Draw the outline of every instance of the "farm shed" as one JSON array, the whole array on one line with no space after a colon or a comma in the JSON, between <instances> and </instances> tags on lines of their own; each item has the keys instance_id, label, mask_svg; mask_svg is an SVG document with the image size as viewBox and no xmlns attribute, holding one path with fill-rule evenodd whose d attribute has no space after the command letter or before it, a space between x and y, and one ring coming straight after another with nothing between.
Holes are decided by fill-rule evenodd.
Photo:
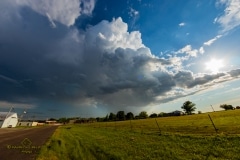
<instances>
[{"instance_id":1,"label":"farm shed","mask_svg":"<svg viewBox=\"0 0 240 160\"><path fill-rule=\"evenodd\" d=\"M18 122L18 126L37 126L38 124L38 122L28 121L20 121L22 122Z\"/></svg>"},{"instance_id":2,"label":"farm shed","mask_svg":"<svg viewBox=\"0 0 240 160\"><path fill-rule=\"evenodd\" d=\"M57 121L53 120L48 120L44 123L51 125L53 125L57 123Z\"/></svg>"},{"instance_id":3,"label":"farm shed","mask_svg":"<svg viewBox=\"0 0 240 160\"><path fill-rule=\"evenodd\" d=\"M11 112L0 112L0 128L15 127L17 126L18 120L17 113Z\"/></svg>"},{"instance_id":4,"label":"farm shed","mask_svg":"<svg viewBox=\"0 0 240 160\"><path fill-rule=\"evenodd\" d=\"M175 110L177 111L174 111L170 113L169 114L169 115L174 116L180 116L185 114L181 111Z\"/></svg>"}]
</instances>

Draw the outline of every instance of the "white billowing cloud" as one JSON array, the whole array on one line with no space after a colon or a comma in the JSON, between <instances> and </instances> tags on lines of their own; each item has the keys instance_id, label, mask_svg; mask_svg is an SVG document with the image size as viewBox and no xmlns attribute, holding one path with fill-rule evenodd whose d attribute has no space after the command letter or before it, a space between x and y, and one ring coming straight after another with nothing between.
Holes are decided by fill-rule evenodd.
<instances>
[{"instance_id":1,"label":"white billowing cloud","mask_svg":"<svg viewBox=\"0 0 240 160\"><path fill-rule=\"evenodd\" d=\"M186 45L186 46L177 51L176 53L182 53L180 54L184 53L192 57L196 57L198 52L198 50L194 49L192 49L191 45Z\"/></svg>"},{"instance_id":2,"label":"white billowing cloud","mask_svg":"<svg viewBox=\"0 0 240 160\"><path fill-rule=\"evenodd\" d=\"M93 9L95 5L95 1L93 0L70 0L72 1L66 0L15 0L18 5L27 6L29 7L38 13L44 16L47 16L50 21L50 23L54 24L53 21L57 21L65 25L69 26L74 24L76 18L82 14L91 14ZM84 7L80 7L81 4Z\"/></svg>"},{"instance_id":3,"label":"white billowing cloud","mask_svg":"<svg viewBox=\"0 0 240 160\"><path fill-rule=\"evenodd\" d=\"M217 36L212 39L211 39L206 42L204 42L204 45L210 46L211 45L217 40L223 36L221 35L217 35Z\"/></svg>"},{"instance_id":4,"label":"white billowing cloud","mask_svg":"<svg viewBox=\"0 0 240 160\"><path fill-rule=\"evenodd\" d=\"M182 48L175 52L174 53L175 55L174 56L170 56L169 59L171 63L172 71L179 71L183 69L184 67L182 64L184 63L182 62L189 60L190 57L197 57L198 54L203 54L205 52L204 47L201 46L199 49L193 49L191 45L186 45L186 46ZM185 67L187 67L191 66L193 64L187 64L189 65L185 65ZM186 54L183 56L178 54Z\"/></svg>"},{"instance_id":5,"label":"white billowing cloud","mask_svg":"<svg viewBox=\"0 0 240 160\"><path fill-rule=\"evenodd\" d=\"M180 27L182 27L186 25L183 21L182 23L179 24Z\"/></svg>"},{"instance_id":6,"label":"white billowing cloud","mask_svg":"<svg viewBox=\"0 0 240 160\"><path fill-rule=\"evenodd\" d=\"M84 99L90 97L93 102L110 106L142 106L151 102L155 95L169 91L174 84L169 73L164 66L171 64L171 62L167 60L158 58L151 54L150 50L142 44L141 35L138 31L129 32L127 31L128 27L126 23L123 22L121 18L111 20L111 22L103 21L96 25L88 28L85 32L81 32L81 34L76 30L68 34L66 38L60 42L56 47L57 49L51 55L50 59L65 64L77 67L77 73L69 74L68 78L70 82L66 82L64 85L68 94L72 97L79 96L78 102L85 102ZM71 77L75 79L72 83Z\"/></svg>"},{"instance_id":7,"label":"white billowing cloud","mask_svg":"<svg viewBox=\"0 0 240 160\"><path fill-rule=\"evenodd\" d=\"M235 28L239 26L240 24L240 1L238 0L218 0L218 3L222 4L226 6L226 10L225 8L224 13L222 16L216 18L215 21L215 22L219 23L222 27L223 28L222 32L226 32Z\"/></svg>"},{"instance_id":8,"label":"white billowing cloud","mask_svg":"<svg viewBox=\"0 0 240 160\"><path fill-rule=\"evenodd\" d=\"M136 50L140 48L145 47L142 43L141 34L139 31L134 31L130 33L126 30L128 30L128 26L127 24L123 22L121 18L116 18L118 19L113 19L113 22L103 21L96 25L88 29L86 35L86 41L93 47L97 47L97 46L109 52L113 52L117 48L124 48L122 49L130 48Z\"/></svg>"},{"instance_id":9,"label":"white billowing cloud","mask_svg":"<svg viewBox=\"0 0 240 160\"><path fill-rule=\"evenodd\" d=\"M185 61L189 58L187 56L183 57L171 56L173 57L169 57L169 61L170 61L172 65L170 66L172 67L171 70L175 72L179 72L178 71L183 69L183 65L182 65L184 60Z\"/></svg>"},{"instance_id":10,"label":"white billowing cloud","mask_svg":"<svg viewBox=\"0 0 240 160\"><path fill-rule=\"evenodd\" d=\"M203 85L211 82L224 76L205 75L201 78L195 77L191 71L182 71L182 62L186 60L191 56L196 56L199 51L188 45L179 50L178 53L183 53L188 55L176 55L167 59L162 59L151 54L150 49L143 44L140 32L136 31L128 32L128 25L119 18L109 21L103 21L94 26L89 27L86 31L80 31L73 27L57 27L53 30L46 24L37 20L42 17L34 13L32 23L26 23L26 19L22 18L18 19L17 23L13 25L16 21L12 20L11 26L5 22L9 19L17 17L14 11L14 14L8 14L9 18L6 21L1 19L4 15L0 15L0 42L5 41L4 46L0 46L0 52L5 56L1 56L0 63L3 67L12 66L11 71L8 75L1 73L0 78L0 88L5 92L0 92L0 101L4 101L16 103L24 102L32 104L41 101L49 100L57 102L67 102L76 105L76 103L83 106L102 106L117 107L121 108L135 106L145 106L156 103L155 98L161 96L163 97L162 102L167 102L173 100L173 98L168 98L170 92L177 87L187 89L191 89L198 85ZM50 12L42 13L41 13L56 25L56 20ZM228 73L233 77L239 77L239 70ZM175 94L178 96L180 92L172 92L171 96ZM23 26L30 29L22 32ZM35 27L41 25L41 30ZM29 97L31 101L25 98ZM20 17L23 15L19 12Z\"/></svg>"}]
</instances>

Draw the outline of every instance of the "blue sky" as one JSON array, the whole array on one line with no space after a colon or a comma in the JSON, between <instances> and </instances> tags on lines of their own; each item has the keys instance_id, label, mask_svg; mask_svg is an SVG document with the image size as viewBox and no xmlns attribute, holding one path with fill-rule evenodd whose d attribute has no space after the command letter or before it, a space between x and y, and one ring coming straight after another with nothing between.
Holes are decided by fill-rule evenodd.
<instances>
[{"instance_id":1,"label":"blue sky","mask_svg":"<svg viewBox=\"0 0 240 160\"><path fill-rule=\"evenodd\" d=\"M101 0L1 0L0 6L0 109L5 111L13 106L17 112L22 113L26 108L28 117L43 118L53 118L78 116L83 117L91 117L104 116L111 112L115 113L122 110L136 114L144 110L150 113L170 112L181 109L181 105L188 99L196 104L197 110L207 112L212 110L210 105L219 110L219 105L227 103L235 106L240 105L239 94L240 58L239 54L240 48L240 2L233 0L185 0L181 1L175 0L129 0L123 1Z\"/></svg>"}]
</instances>

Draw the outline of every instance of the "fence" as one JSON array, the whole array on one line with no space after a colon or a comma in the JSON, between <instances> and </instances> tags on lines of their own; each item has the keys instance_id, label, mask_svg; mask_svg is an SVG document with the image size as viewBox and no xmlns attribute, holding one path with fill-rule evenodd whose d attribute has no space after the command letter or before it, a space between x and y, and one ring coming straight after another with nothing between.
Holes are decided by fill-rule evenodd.
<instances>
[{"instance_id":1,"label":"fence","mask_svg":"<svg viewBox=\"0 0 240 160\"><path fill-rule=\"evenodd\" d=\"M122 130L145 133L148 134L162 134L166 133L183 134L207 135L213 135L217 133L222 134L240 134L240 114L236 113L232 115L230 115L227 110L226 115L224 112L220 114L215 112L208 114L191 115L185 116L169 117L157 118L153 118L134 120L119 121L105 122L97 122L95 123L81 124L89 127L109 129Z\"/></svg>"}]
</instances>

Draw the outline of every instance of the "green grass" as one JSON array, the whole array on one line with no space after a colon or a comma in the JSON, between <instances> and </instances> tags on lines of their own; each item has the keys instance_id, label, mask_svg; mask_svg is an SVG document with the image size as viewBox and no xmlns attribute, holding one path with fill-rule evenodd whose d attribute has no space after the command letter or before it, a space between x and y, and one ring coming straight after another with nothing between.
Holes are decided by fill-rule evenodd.
<instances>
[{"instance_id":1,"label":"green grass","mask_svg":"<svg viewBox=\"0 0 240 160\"><path fill-rule=\"evenodd\" d=\"M210 114L218 130L217 135L207 114L175 117L157 118L159 129L155 120L155 119L137 120L117 122L107 122L87 124L69 125L59 127L51 138L44 147L42 147L38 160L51 159L57 159L66 160L70 159L77 160L145 160L177 159L182 160L194 159L199 160L206 159L213 160L240 159L240 110L233 111L229 111L215 112Z\"/></svg>"}]
</instances>

